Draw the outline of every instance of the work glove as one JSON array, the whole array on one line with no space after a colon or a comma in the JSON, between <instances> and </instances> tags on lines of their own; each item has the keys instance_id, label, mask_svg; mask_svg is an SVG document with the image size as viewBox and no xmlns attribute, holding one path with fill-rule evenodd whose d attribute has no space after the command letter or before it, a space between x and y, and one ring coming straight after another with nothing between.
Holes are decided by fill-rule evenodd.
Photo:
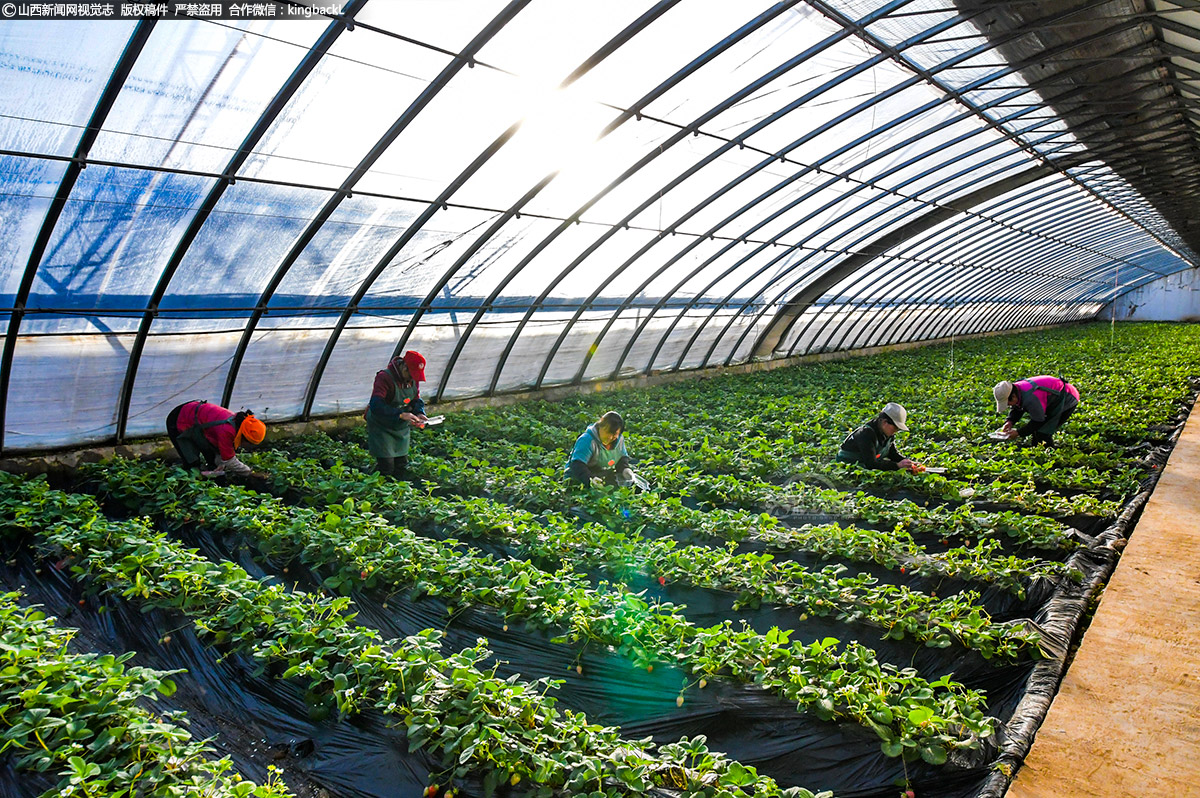
<instances>
[{"instance_id":1,"label":"work glove","mask_svg":"<svg viewBox=\"0 0 1200 798\"><path fill-rule=\"evenodd\" d=\"M634 474L631 468L626 468L618 473L618 486L627 487L634 485Z\"/></svg>"}]
</instances>

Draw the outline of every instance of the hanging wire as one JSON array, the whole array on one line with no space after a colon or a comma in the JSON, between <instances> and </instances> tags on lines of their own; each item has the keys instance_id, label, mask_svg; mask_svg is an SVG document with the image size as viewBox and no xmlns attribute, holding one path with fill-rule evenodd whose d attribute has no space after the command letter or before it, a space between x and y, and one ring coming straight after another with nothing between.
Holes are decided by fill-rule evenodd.
<instances>
[{"instance_id":1,"label":"hanging wire","mask_svg":"<svg viewBox=\"0 0 1200 798\"><path fill-rule=\"evenodd\" d=\"M956 296L959 286L962 264L961 253L962 241L961 236L956 236L955 253L952 260L954 267L954 278L952 282L951 295L949 364L949 374L953 376L955 369L954 350L955 336L954 332L955 322L954 310L956 302Z\"/></svg>"},{"instance_id":2,"label":"hanging wire","mask_svg":"<svg viewBox=\"0 0 1200 798\"><path fill-rule=\"evenodd\" d=\"M1112 299L1110 304L1111 308L1110 323L1110 349L1114 348L1115 344L1115 313L1117 298L1117 294L1119 286L1119 265L1114 264L1114 289Z\"/></svg>"}]
</instances>

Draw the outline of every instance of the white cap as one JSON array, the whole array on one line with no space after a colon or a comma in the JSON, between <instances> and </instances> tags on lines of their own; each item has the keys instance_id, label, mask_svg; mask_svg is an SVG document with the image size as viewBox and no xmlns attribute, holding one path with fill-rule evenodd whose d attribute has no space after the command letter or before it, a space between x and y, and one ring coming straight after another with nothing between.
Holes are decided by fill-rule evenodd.
<instances>
[{"instance_id":1,"label":"white cap","mask_svg":"<svg viewBox=\"0 0 1200 798\"><path fill-rule=\"evenodd\" d=\"M1013 383L1009 381L1001 381L994 387L993 392L996 403L997 412L1004 412L1008 405L1008 401L1013 389Z\"/></svg>"},{"instance_id":2,"label":"white cap","mask_svg":"<svg viewBox=\"0 0 1200 798\"><path fill-rule=\"evenodd\" d=\"M906 431L908 430L906 423L907 412L904 407L894 402L889 402L884 407L881 412L889 418L898 429Z\"/></svg>"}]
</instances>

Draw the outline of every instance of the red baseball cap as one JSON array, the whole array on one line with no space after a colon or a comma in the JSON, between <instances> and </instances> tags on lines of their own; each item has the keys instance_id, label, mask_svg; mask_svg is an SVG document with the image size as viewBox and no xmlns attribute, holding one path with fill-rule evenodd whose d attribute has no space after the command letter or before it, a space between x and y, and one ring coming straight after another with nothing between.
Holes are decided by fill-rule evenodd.
<instances>
[{"instance_id":1,"label":"red baseball cap","mask_svg":"<svg viewBox=\"0 0 1200 798\"><path fill-rule=\"evenodd\" d=\"M402 358L412 378L416 381L425 381L425 376L424 369L426 362L425 358L416 351L410 350L405 352Z\"/></svg>"}]
</instances>

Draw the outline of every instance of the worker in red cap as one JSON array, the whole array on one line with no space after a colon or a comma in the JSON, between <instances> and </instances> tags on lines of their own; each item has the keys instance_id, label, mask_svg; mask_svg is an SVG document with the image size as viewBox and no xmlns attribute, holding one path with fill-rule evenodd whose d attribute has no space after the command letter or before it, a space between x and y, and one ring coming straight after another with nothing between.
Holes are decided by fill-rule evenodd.
<instances>
[{"instance_id":1,"label":"worker in red cap","mask_svg":"<svg viewBox=\"0 0 1200 798\"><path fill-rule=\"evenodd\" d=\"M191 401L178 406L169 413L166 422L168 436L186 468L201 468L203 476L246 475L251 473L251 469L236 457L236 451L245 440L257 445L265 439L266 425L249 410L235 412L206 401Z\"/></svg>"},{"instance_id":2,"label":"worker in red cap","mask_svg":"<svg viewBox=\"0 0 1200 798\"><path fill-rule=\"evenodd\" d=\"M423 427L428 420L424 412L424 403L419 394L419 383L425 380L425 359L417 351L408 350L402 356L393 358L385 369L377 372L366 413L368 450L376 459L376 470L381 474L402 478L406 476L412 426Z\"/></svg>"}]
</instances>

